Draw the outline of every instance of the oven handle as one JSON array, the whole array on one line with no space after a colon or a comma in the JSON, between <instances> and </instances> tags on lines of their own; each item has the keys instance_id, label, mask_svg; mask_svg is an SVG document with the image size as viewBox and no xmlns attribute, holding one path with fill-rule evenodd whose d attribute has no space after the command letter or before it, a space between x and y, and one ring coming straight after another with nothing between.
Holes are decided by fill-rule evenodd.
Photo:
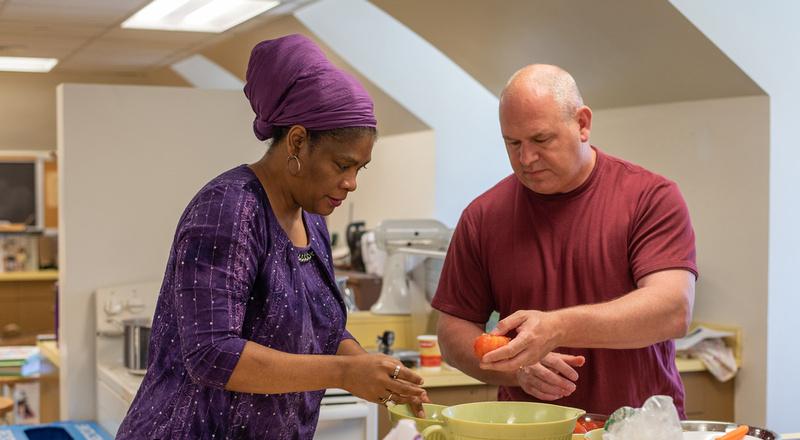
<instances>
[{"instance_id":1,"label":"oven handle","mask_svg":"<svg viewBox=\"0 0 800 440\"><path fill-rule=\"evenodd\" d=\"M367 417L369 413L369 403L361 402L356 402L352 403L344 404L321 405L319 416L319 421L334 420L339 420L361 418Z\"/></svg>"}]
</instances>

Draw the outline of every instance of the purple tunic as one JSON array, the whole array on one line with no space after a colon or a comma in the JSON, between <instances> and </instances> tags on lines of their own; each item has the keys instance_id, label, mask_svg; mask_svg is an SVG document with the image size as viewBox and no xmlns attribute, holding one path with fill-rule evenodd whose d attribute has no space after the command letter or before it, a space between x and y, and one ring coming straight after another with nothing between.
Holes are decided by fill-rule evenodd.
<instances>
[{"instance_id":1,"label":"purple tunic","mask_svg":"<svg viewBox=\"0 0 800 440\"><path fill-rule=\"evenodd\" d=\"M260 181L245 164L219 176L206 185L189 204L179 222L154 316L147 374L118 432L117 439L312 439L324 390L270 395L231 392L224 389L247 340L284 352L306 354L335 354L342 339L351 336L344 329L347 312L335 286L327 228L321 216L303 212L310 245L306 248L295 248L276 220ZM305 263L309 252L315 255Z\"/></svg>"}]
</instances>

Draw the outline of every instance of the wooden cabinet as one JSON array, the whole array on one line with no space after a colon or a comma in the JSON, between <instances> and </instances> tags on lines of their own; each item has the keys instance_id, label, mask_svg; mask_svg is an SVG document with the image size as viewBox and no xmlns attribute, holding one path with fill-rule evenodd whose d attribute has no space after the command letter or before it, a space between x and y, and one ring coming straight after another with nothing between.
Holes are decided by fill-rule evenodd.
<instances>
[{"instance_id":1,"label":"wooden cabinet","mask_svg":"<svg viewBox=\"0 0 800 440\"><path fill-rule=\"evenodd\" d=\"M685 409L688 420L705 420L733 422L735 417L734 408L734 379L726 382L720 382L707 371L682 373L681 377L685 388Z\"/></svg>"},{"instance_id":2,"label":"wooden cabinet","mask_svg":"<svg viewBox=\"0 0 800 440\"><path fill-rule=\"evenodd\" d=\"M30 280L25 281L21 280L11 281L7 280L19 274L9 273L0 275L0 345L32 345L36 343L36 334L55 333L55 305L56 296L54 279ZM40 275L36 273L32 275Z\"/></svg>"}]
</instances>

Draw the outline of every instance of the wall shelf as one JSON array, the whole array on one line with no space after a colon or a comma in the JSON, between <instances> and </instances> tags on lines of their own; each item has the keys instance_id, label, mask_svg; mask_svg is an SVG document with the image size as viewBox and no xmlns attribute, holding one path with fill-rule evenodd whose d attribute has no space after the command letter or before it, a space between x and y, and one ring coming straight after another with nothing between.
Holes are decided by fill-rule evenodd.
<instances>
[{"instance_id":1,"label":"wall shelf","mask_svg":"<svg viewBox=\"0 0 800 440\"><path fill-rule=\"evenodd\" d=\"M0 282L29 281L56 281L58 278L58 269L48 269L50 270L29 271L7 272L0 273Z\"/></svg>"}]
</instances>

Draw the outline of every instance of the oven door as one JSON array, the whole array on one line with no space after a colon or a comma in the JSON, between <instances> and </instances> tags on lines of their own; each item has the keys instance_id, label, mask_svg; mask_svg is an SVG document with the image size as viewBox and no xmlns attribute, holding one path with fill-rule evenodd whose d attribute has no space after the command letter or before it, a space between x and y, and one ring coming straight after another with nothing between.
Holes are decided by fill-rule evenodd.
<instances>
[{"instance_id":1,"label":"oven door","mask_svg":"<svg viewBox=\"0 0 800 440\"><path fill-rule=\"evenodd\" d=\"M323 399L320 409L319 419L314 438L316 440L377 440L378 420L377 405L348 394L332 394L330 390Z\"/></svg>"}]
</instances>

